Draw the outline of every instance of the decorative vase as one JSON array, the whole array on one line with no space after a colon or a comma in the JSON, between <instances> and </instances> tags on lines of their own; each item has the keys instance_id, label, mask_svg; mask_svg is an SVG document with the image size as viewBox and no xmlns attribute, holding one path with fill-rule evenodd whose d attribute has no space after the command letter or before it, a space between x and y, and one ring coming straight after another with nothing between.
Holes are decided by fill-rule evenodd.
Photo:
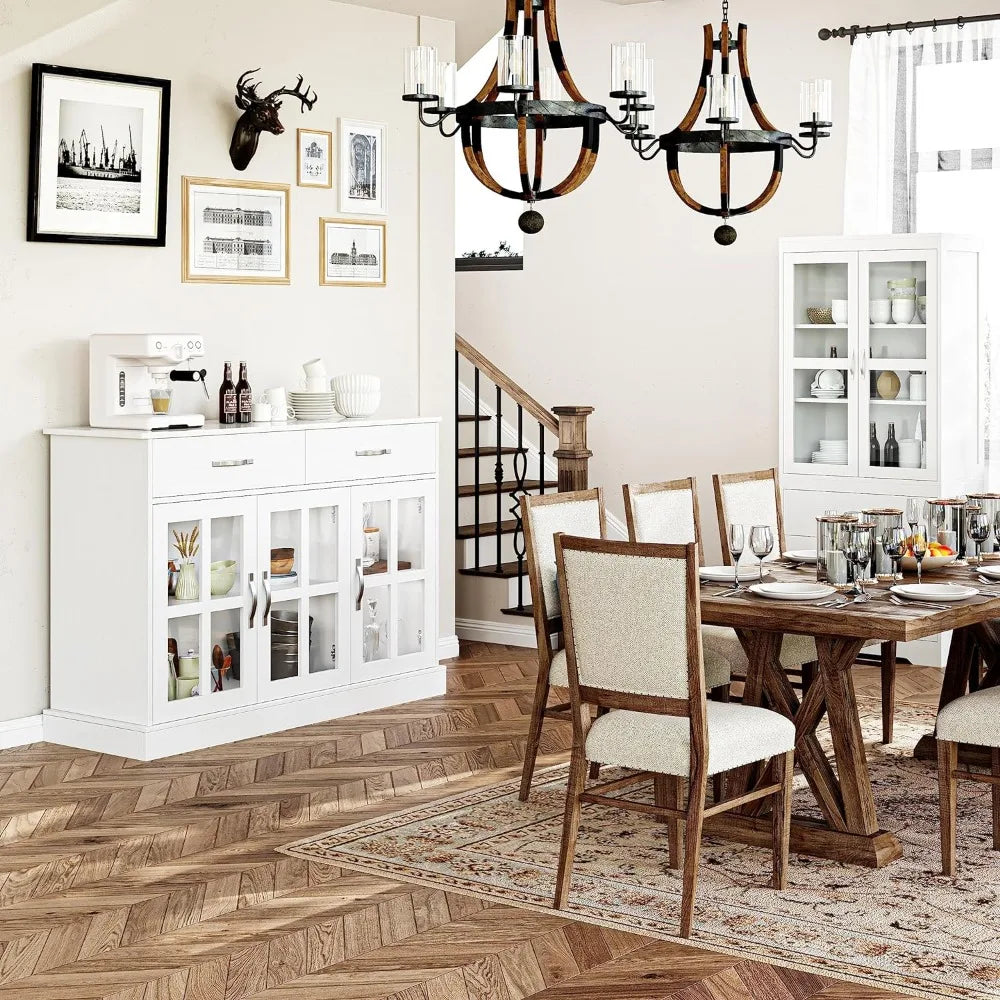
<instances>
[{"instance_id":1,"label":"decorative vase","mask_svg":"<svg viewBox=\"0 0 1000 1000\"><path fill-rule=\"evenodd\" d=\"M197 601L200 596L200 589L196 564L192 561L182 563L179 572L174 594L175 599L179 601Z\"/></svg>"}]
</instances>

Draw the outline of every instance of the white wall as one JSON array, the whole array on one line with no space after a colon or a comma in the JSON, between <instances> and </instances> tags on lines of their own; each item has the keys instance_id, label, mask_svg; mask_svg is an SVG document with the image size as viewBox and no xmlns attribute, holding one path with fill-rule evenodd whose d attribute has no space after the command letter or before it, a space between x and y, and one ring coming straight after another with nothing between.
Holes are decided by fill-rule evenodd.
<instances>
[{"instance_id":1,"label":"white wall","mask_svg":"<svg viewBox=\"0 0 1000 1000\"><path fill-rule=\"evenodd\" d=\"M792 130L798 119L799 80L818 76L834 79L836 130L812 162L787 155L784 182L773 202L757 213L734 221L740 240L728 250L716 246L712 234L719 221L687 210L668 185L664 158L643 165L609 125L603 130L601 155L592 178L576 193L540 206L548 221L542 235L527 238L524 272L458 274L457 330L545 405L588 404L597 407L590 423L593 485L604 485L612 511L622 514L620 483L698 476L705 537L710 556L719 555L711 474L767 467L777 464L777 241L782 236L841 232L850 44L845 40L819 42L820 26L927 18L946 14L935 0L888 0L877 7L856 0L820 7L781 0L741 0L732 5L731 19L749 23L749 61L758 99L777 127ZM560 28L567 61L586 97L601 104L607 100L611 40L644 39L656 60L657 132L672 130L687 111L700 74L703 23L721 18L717 3L687 0L615 8L595 0L578 0L561 8ZM753 198L770 173L770 157L733 157L735 197ZM705 157L702 171L690 170L692 194L718 203L717 159ZM972 3L962 14L989 12L990 4ZM547 183L559 180L557 164L550 163Z\"/></svg>"},{"instance_id":2,"label":"white wall","mask_svg":"<svg viewBox=\"0 0 1000 1000\"><path fill-rule=\"evenodd\" d=\"M412 107L399 101L401 50L419 40L418 18L318 0L276 5L272 0L170 0L119 0L92 14L93 2L29 4L7 0L0 8L10 30L0 49L0 103L5 141L0 171L0 320L4 352L0 465L3 471L0 596L5 621L2 720L35 714L48 704L47 450L41 427L87 423L86 339L92 332L195 330L208 340L209 385L214 394L224 360L246 360L255 389L298 380L302 360L322 354L333 371L371 371L383 377L383 416L446 414L452 409L453 321L450 279L453 255L451 150L434 150L421 162L421 136ZM180 283L180 176L235 177L227 150L237 114L232 95L239 72L259 65L264 86L276 87L302 73L320 96L314 112L304 115L286 101L284 137L264 136L246 178L294 183L296 126L336 130L338 115L388 122L388 276L387 289L320 288L317 282L318 216L338 214L335 192L292 187L292 287L204 286ZM24 242L30 67L36 61L164 77L173 80L167 247L163 249L76 246ZM453 510L450 420L445 420L442 452L444 513ZM441 633L454 634L449 603L453 547L448 533L444 538L442 576L446 584ZM112 540L94 539L93 560L128 560ZM454 43L451 26L439 21L427 27L445 51ZM114 642L114 608L108 608L108 641ZM80 587L87 586L87 565L78 567ZM64 14L57 28L53 10Z\"/></svg>"}]
</instances>

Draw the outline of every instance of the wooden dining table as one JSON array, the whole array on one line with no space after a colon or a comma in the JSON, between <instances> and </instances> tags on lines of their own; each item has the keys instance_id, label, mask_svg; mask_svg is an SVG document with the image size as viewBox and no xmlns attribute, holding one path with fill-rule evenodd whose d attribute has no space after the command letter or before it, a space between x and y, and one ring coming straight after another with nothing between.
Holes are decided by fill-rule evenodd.
<instances>
[{"instance_id":1,"label":"wooden dining table","mask_svg":"<svg viewBox=\"0 0 1000 1000\"><path fill-rule=\"evenodd\" d=\"M725 597L726 585L706 584L701 587L701 614L703 623L734 628L750 661L742 699L745 704L770 707L796 722L796 761L817 803L819 816L793 816L791 851L871 867L884 867L903 856L899 838L880 823L872 788L852 670L862 649L874 642L906 642L953 631L942 691L942 705L966 693L970 686L1000 684L1000 597L980 595L938 611L914 601L902 606L889 602L889 584L868 586L872 601L838 608L819 607L816 602L788 602L759 597L746 591ZM759 815L759 805L713 817L704 828L726 838L768 847L771 836L771 817ZM815 679L802 694L794 689L778 659L785 634L815 636L818 666ZM924 581L959 583L984 588L968 565L956 565ZM766 778L748 767L727 777L727 796L744 792ZM804 582L815 579L814 571L771 565L771 581ZM828 720L834 761L822 747L816 731L824 718ZM918 756L925 757L934 749L932 732L921 741ZM979 663L986 662L986 677L979 677Z\"/></svg>"}]
</instances>

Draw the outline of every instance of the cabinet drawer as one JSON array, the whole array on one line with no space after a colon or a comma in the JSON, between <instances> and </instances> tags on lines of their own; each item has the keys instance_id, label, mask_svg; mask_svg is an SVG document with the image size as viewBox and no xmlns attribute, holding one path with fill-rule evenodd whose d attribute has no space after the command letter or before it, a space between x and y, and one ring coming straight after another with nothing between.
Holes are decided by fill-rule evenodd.
<instances>
[{"instance_id":1,"label":"cabinet drawer","mask_svg":"<svg viewBox=\"0 0 1000 1000\"><path fill-rule=\"evenodd\" d=\"M153 496L162 497L303 485L305 470L305 435L301 433L250 433L211 437L171 438L153 442Z\"/></svg>"},{"instance_id":2,"label":"cabinet drawer","mask_svg":"<svg viewBox=\"0 0 1000 1000\"><path fill-rule=\"evenodd\" d=\"M306 431L306 479L309 484L417 475L433 473L436 468L437 424L380 426Z\"/></svg>"}]
</instances>

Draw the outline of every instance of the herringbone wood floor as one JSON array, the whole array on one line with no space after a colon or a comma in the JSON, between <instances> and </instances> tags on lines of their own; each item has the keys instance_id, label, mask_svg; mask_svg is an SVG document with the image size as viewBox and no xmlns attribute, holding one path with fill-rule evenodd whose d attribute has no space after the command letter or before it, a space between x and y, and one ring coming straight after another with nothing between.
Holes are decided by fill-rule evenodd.
<instances>
[{"instance_id":1,"label":"herringbone wood floor","mask_svg":"<svg viewBox=\"0 0 1000 1000\"><path fill-rule=\"evenodd\" d=\"M43 743L0 754L0 997L37 1000L485 1000L676 997L680 1000L806 1000L872 1000L893 995L683 946L584 925L561 916L488 905L470 898L302 862L273 853L280 844L519 772L536 665L531 651L471 644L449 668L449 693L441 698L148 764ZM940 673L901 667L900 700L935 702ZM542 765L566 758L569 727L548 723ZM877 674L862 668L857 682L877 696Z\"/></svg>"}]
</instances>

